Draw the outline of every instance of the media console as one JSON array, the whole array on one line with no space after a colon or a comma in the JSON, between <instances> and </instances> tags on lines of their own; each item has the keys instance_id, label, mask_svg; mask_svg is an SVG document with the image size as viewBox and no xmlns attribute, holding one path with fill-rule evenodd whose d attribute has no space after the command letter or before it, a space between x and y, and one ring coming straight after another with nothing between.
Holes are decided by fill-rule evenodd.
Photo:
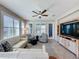
<instances>
[{"instance_id":1,"label":"media console","mask_svg":"<svg viewBox=\"0 0 79 59\"><path fill-rule=\"evenodd\" d=\"M79 58L79 40L72 38L71 38L64 36L60 36L59 39L59 43L72 53L77 57Z\"/></svg>"}]
</instances>

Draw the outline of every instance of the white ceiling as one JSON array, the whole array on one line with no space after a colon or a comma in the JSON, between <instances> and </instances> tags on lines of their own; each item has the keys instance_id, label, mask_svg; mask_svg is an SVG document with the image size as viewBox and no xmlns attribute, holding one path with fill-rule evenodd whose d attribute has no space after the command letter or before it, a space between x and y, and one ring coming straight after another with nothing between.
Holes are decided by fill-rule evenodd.
<instances>
[{"instance_id":1,"label":"white ceiling","mask_svg":"<svg viewBox=\"0 0 79 59\"><path fill-rule=\"evenodd\" d=\"M30 19L28 20L33 19L37 19L39 18L34 18L31 16L35 14L31 11L36 10L34 11L43 10L49 8L47 13L45 13L49 15L49 17L43 17L43 19L47 19L58 18L65 13L71 9L72 9L79 5L79 0L0 0L0 4L1 4L8 8L17 14L21 16L25 19ZM56 16L53 16L54 15Z\"/></svg>"}]
</instances>

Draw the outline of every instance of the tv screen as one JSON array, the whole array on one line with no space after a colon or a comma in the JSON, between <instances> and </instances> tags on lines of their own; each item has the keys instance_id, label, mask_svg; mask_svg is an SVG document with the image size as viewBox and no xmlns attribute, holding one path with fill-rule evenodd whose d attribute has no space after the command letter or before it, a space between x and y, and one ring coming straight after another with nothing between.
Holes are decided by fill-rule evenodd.
<instances>
[{"instance_id":1,"label":"tv screen","mask_svg":"<svg viewBox=\"0 0 79 59\"><path fill-rule=\"evenodd\" d=\"M60 30L61 35L71 36L74 37L79 38L79 22L76 22L72 23L64 23L59 26L61 26L60 28L61 32Z\"/></svg>"},{"instance_id":2,"label":"tv screen","mask_svg":"<svg viewBox=\"0 0 79 59\"><path fill-rule=\"evenodd\" d=\"M79 22L77 23L76 24L76 37L79 37Z\"/></svg>"}]
</instances>

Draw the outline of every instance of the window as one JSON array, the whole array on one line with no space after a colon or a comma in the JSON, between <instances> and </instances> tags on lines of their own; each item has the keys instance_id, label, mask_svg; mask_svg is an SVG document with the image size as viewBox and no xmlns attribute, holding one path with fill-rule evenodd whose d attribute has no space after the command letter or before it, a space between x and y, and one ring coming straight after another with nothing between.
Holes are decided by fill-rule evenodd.
<instances>
[{"instance_id":1,"label":"window","mask_svg":"<svg viewBox=\"0 0 79 59\"><path fill-rule=\"evenodd\" d=\"M24 22L22 20L21 25L22 34L24 34Z\"/></svg>"},{"instance_id":2,"label":"window","mask_svg":"<svg viewBox=\"0 0 79 59\"><path fill-rule=\"evenodd\" d=\"M37 35L40 34L41 34L41 25L40 24L36 24L36 31Z\"/></svg>"},{"instance_id":3,"label":"window","mask_svg":"<svg viewBox=\"0 0 79 59\"><path fill-rule=\"evenodd\" d=\"M14 34L15 36L19 36L19 21L18 20L14 20Z\"/></svg>"},{"instance_id":4,"label":"window","mask_svg":"<svg viewBox=\"0 0 79 59\"><path fill-rule=\"evenodd\" d=\"M13 37L13 19L7 16L4 16L4 21L3 19L4 25L3 31L4 37L4 39L11 37Z\"/></svg>"},{"instance_id":5,"label":"window","mask_svg":"<svg viewBox=\"0 0 79 59\"><path fill-rule=\"evenodd\" d=\"M37 35L41 35L42 33L46 33L46 25L44 24L36 24L36 31Z\"/></svg>"},{"instance_id":6,"label":"window","mask_svg":"<svg viewBox=\"0 0 79 59\"><path fill-rule=\"evenodd\" d=\"M29 31L30 29L29 33L32 33L32 24L29 24Z\"/></svg>"},{"instance_id":7,"label":"window","mask_svg":"<svg viewBox=\"0 0 79 59\"><path fill-rule=\"evenodd\" d=\"M4 15L3 24L3 33L4 37L3 38L5 39L10 38L15 36L19 36L19 21L18 20L14 20L14 19L8 16Z\"/></svg>"},{"instance_id":8,"label":"window","mask_svg":"<svg viewBox=\"0 0 79 59\"><path fill-rule=\"evenodd\" d=\"M43 24L41 26L41 33L46 33L46 26L47 25Z\"/></svg>"}]
</instances>

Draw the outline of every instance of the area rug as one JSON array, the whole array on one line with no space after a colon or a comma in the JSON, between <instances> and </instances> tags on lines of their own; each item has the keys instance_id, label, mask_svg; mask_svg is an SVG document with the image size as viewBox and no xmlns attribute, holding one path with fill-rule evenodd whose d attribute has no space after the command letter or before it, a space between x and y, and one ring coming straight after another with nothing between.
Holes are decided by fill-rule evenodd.
<instances>
[{"instance_id":1,"label":"area rug","mask_svg":"<svg viewBox=\"0 0 79 59\"><path fill-rule=\"evenodd\" d=\"M43 44L39 42L35 45L32 45L28 43L28 46L25 48L30 49L42 49Z\"/></svg>"}]
</instances>

